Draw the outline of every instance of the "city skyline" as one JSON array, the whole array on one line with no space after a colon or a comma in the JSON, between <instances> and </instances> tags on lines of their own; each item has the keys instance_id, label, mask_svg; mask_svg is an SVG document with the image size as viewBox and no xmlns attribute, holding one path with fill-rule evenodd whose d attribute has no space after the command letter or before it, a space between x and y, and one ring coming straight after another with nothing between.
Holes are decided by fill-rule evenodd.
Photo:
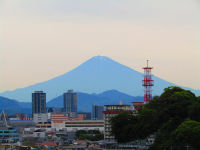
<instances>
[{"instance_id":1,"label":"city skyline","mask_svg":"<svg viewBox=\"0 0 200 150\"><path fill-rule=\"evenodd\" d=\"M179 0L163 2L156 0L150 2L144 1L128 1L130 0L108 1L103 0L91 1L87 0L83 2L79 0L77 2L71 1L57 1L53 0L49 1L26 1L22 0L18 1L8 1L2 0L0 10L1 26L0 31L1 35L0 40L1 45L0 48L0 92L21 88L51 79L64 73L68 72L90 58L97 55L107 56L127 66L140 72L143 72L142 67L145 67L146 59L150 59L150 65L154 67L153 74L177 85L199 89L200 81L199 77L200 73L200 64L199 39L200 11L199 7L200 5L198 1Z\"/></svg>"}]
</instances>

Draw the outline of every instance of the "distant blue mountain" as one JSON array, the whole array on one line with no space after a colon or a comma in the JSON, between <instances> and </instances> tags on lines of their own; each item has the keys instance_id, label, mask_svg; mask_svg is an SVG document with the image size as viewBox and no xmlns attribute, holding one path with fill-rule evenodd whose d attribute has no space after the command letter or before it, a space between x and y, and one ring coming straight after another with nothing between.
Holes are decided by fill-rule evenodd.
<instances>
[{"instance_id":1,"label":"distant blue mountain","mask_svg":"<svg viewBox=\"0 0 200 150\"><path fill-rule=\"evenodd\" d=\"M8 115L9 113L9 115L22 112L27 114L31 114L31 103L29 102L30 103L21 102L15 101L17 100L10 99L0 96L0 113L3 109Z\"/></svg>"},{"instance_id":2,"label":"distant blue mountain","mask_svg":"<svg viewBox=\"0 0 200 150\"><path fill-rule=\"evenodd\" d=\"M143 89L142 85L143 74L134 70L115 61L107 57L101 56L95 56L82 64L76 68L62 75L49 80L44 82L39 83L23 88L17 89L13 91L8 91L0 94L2 96L7 97L11 99L16 99L20 101L29 102L31 101L31 93L35 91L42 90L47 93L47 101L52 99L61 95L69 89L73 89L76 91L80 91L86 93L99 93L107 90L114 89L133 96L143 96ZM155 76L153 76L154 82L153 95L160 95L163 91L163 89L169 86L175 86L175 84L166 81ZM200 91L194 90L190 88L184 88L190 90L197 95L200 95Z\"/></svg>"},{"instance_id":3,"label":"distant blue mountain","mask_svg":"<svg viewBox=\"0 0 200 150\"><path fill-rule=\"evenodd\" d=\"M101 105L118 104L121 100L124 104L128 104L132 105L131 103L135 101L136 102L140 101L144 101L142 96L140 97L134 97L123 93L116 90L110 90L99 94L90 94L78 92L77 95L77 103L78 111L81 112L85 112L92 111L92 105L94 104ZM51 100L47 103L47 107L63 107L63 95L61 95Z\"/></svg>"},{"instance_id":4,"label":"distant blue mountain","mask_svg":"<svg viewBox=\"0 0 200 150\"><path fill-rule=\"evenodd\" d=\"M95 104L99 105L118 104L121 100L123 103L124 104L128 104L132 105L131 102L134 102L143 101L143 97L134 97L123 93L116 90L110 90L99 94L90 94L78 92L77 94L78 96L77 98L78 112L85 112L92 111L92 105ZM6 113L11 114L19 113L20 112L28 114L31 114L31 106L32 106L31 102L19 102L15 100L6 98L0 96L0 111L4 110ZM63 107L63 95L61 95L51 100L47 103L47 107Z\"/></svg>"}]
</instances>

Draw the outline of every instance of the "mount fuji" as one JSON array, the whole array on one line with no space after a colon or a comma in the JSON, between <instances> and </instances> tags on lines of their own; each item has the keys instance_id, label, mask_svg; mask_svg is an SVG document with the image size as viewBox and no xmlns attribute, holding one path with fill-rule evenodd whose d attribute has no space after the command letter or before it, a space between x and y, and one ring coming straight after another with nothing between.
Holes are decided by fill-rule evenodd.
<instances>
[{"instance_id":1,"label":"mount fuji","mask_svg":"<svg viewBox=\"0 0 200 150\"><path fill-rule=\"evenodd\" d=\"M31 102L31 93L41 90L47 93L47 101L59 96L65 92L69 89L72 89L77 92L92 93L101 93L101 92L114 89L133 96L143 96L143 88L141 85L143 77L143 73L138 72L107 57L103 56L95 56L85 62L74 69L62 75L46 81L32 85L27 87L1 93L0 92L0 96L6 97L11 99L15 99L22 102ZM169 86L177 86L174 84L169 82L155 76L153 76L154 84L153 91L153 95L160 95L163 91L163 89ZM197 95L200 95L200 91L195 90L188 88L182 87L185 89L190 90Z\"/></svg>"}]
</instances>

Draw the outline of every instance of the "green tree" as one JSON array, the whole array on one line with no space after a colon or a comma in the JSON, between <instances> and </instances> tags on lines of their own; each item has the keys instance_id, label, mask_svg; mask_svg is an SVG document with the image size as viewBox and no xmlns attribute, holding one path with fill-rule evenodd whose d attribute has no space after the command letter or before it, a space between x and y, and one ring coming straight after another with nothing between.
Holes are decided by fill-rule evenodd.
<instances>
[{"instance_id":1,"label":"green tree","mask_svg":"<svg viewBox=\"0 0 200 150\"><path fill-rule=\"evenodd\" d=\"M200 103L200 96L198 96L197 98L197 102L198 100Z\"/></svg>"},{"instance_id":2,"label":"green tree","mask_svg":"<svg viewBox=\"0 0 200 150\"><path fill-rule=\"evenodd\" d=\"M185 90L179 87L169 87L163 90L165 91L159 96L156 96L140 110L137 116L135 116L126 113L120 114L111 119L112 131L119 143L120 142L127 142L139 139L144 139L152 134L156 135L155 136L155 140L154 144L149 148L153 150L168 148L168 150L173 143L171 139L174 132L185 119L189 118L197 121L200 120L199 115L200 117L200 102L198 99L191 91Z\"/></svg>"},{"instance_id":3,"label":"green tree","mask_svg":"<svg viewBox=\"0 0 200 150\"><path fill-rule=\"evenodd\" d=\"M195 120L190 120L188 119L180 124L172 133L171 139L171 143L177 146L173 146L178 150L180 150L184 149L185 146L188 145L192 147L192 149L199 150L200 148L200 144L199 140L200 136L200 122L194 121Z\"/></svg>"},{"instance_id":4,"label":"green tree","mask_svg":"<svg viewBox=\"0 0 200 150\"><path fill-rule=\"evenodd\" d=\"M124 112L122 113L121 113L115 117L111 118L110 123L111 121L112 130L112 134L113 134L117 137L118 141L123 142L125 142L131 138L132 138L130 131L132 127L132 125L136 123L137 122L136 117L131 114L128 112Z\"/></svg>"},{"instance_id":5,"label":"green tree","mask_svg":"<svg viewBox=\"0 0 200 150\"><path fill-rule=\"evenodd\" d=\"M95 141L102 140L104 138L104 134L102 133L98 130L87 130L89 131L83 130L78 130L76 133L76 138L80 140L86 140Z\"/></svg>"},{"instance_id":6,"label":"green tree","mask_svg":"<svg viewBox=\"0 0 200 150\"><path fill-rule=\"evenodd\" d=\"M198 100L196 101L191 105L189 107L189 112L188 110L189 118L193 120L200 121L200 100L196 99Z\"/></svg>"}]
</instances>

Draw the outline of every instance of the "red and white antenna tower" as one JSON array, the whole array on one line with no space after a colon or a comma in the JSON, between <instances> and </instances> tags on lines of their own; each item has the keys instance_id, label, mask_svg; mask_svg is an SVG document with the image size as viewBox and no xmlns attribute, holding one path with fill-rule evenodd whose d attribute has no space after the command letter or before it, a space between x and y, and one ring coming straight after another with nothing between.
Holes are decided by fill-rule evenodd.
<instances>
[{"instance_id":1,"label":"red and white antenna tower","mask_svg":"<svg viewBox=\"0 0 200 150\"><path fill-rule=\"evenodd\" d=\"M148 61L147 59L147 66L143 68L144 70L144 78L143 82L144 90L144 102L147 103L152 99L152 86L154 86L153 83L151 71L152 68L153 70L153 67L149 67L148 64L149 59Z\"/></svg>"}]
</instances>

